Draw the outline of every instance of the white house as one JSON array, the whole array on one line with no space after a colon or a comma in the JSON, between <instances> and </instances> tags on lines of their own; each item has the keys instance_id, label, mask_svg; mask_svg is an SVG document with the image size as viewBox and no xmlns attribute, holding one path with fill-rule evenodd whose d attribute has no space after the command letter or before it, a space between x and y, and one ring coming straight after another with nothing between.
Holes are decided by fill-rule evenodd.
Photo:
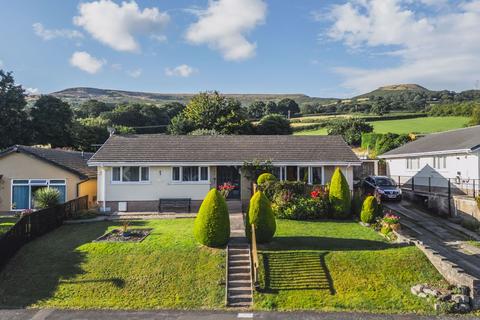
<instances>
[{"instance_id":1,"label":"white house","mask_svg":"<svg viewBox=\"0 0 480 320\"><path fill-rule=\"evenodd\" d=\"M250 184L240 169L245 161L271 161L275 168L275 173L280 180L299 180L314 184L322 185L329 181L336 167L340 167L345 175L350 186L353 187L353 166L359 166L361 162L340 136L249 136L245 135L225 136L179 136L155 134L145 135L112 135L89 161L88 165L98 167L98 202L105 210L118 211L158 211L159 199L177 199L186 198L191 199L193 208L198 206L210 189L228 182L236 186L229 198L247 202L251 195Z\"/></svg>"},{"instance_id":2,"label":"white house","mask_svg":"<svg viewBox=\"0 0 480 320\"><path fill-rule=\"evenodd\" d=\"M480 125L466 128L438 133L433 133L384 154L378 157L385 160L387 169L387 174L401 183L413 183L419 186L434 188L439 187L447 187L450 180L452 188L463 190L479 190L480 168Z\"/></svg>"}]
</instances>

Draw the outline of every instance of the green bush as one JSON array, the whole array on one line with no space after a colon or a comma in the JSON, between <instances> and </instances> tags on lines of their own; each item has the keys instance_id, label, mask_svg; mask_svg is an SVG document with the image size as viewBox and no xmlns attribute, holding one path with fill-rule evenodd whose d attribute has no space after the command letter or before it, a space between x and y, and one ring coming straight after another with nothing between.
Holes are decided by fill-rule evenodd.
<instances>
[{"instance_id":1,"label":"green bush","mask_svg":"<svg viewBox=\"0 0 480 320\"><path fill-rule=\"evenodd\" d=\"M361 193L362 192L355 192L352 199L352 214L356 217L360 217L361 212L363 203L363 197Z\"/></svg>"},{"instance_id":2,"label":"green bush","mask_svg":"<svg viewBox=\"0 0 480 320\"><path fill-rule=\"evenodd\" d=\"M57 189L51 188L42 188L38 190L37 190L34 195L34 203L36 208L41 209L52 207L59 204L60 202L60 193Z\"/></svg>"},{"instance_id":3,"label":"green bush","mask_svg":"<svg viewBox=\"0 0 480 320\"><path fill-rule=\"evenodd\" d=\"M365 223L373 223L378 215L379 215L379 208L378 203L375 197L373 196L369 196L364 200L360 216L361 221Z\"/></svg>"},{"instance_id":4,"label":"green bush","mask_svg":"<svg viewBox=\"0 0 480 320\"><path fill-rule=\"evenodd\" d=\"M351 215L351 196L349 186L347 181L340 168L337 168L332 176L330 184L329 194L329 198L331 205L332 211L334 218L344 219Z\"/></svg>"},{"instance_id":5,"label":"green bush","mask_svg":"<svg viewBox=\"0 0 480 320\"><path fill-rule=\"evenodd\" d=\"M275 216L280 219L301 220L317 220L329 218L330 209L328 197L313 199L315 198L299 197L294 197L285 201L281 194L275 198L274 204L272 206Z\"/></svg>"},{"instance_id":6,"label":"green bush","mask_svg":"<svg viewBox=\"0 0 480 320\"><path fill-rule=\"evenodd\" d=\"M230 236L230 225L228 209L224 198L217 189L212 188L206 196L201 205L197 216L194 223L194 235L197 241L202 244L211 247L222 247L228 243Z\"/></svg>"},{"instance_id":7,"label":"green bush","mask_svg":"<svg viewBox=\"0 0 480 320\"><path fill-rule=\"evenodd\" d=\"M255 225L256 237L258 243L265 243L271 241L275 233L276 229L276 223L270 201L267 198L261 191L257 191L252 197L250 201L249 209L246 221L246 232L248 237L251 238L251 224Z\"/></svg>"},{"instance_id":8,"label":"green bush","mask_svg":"<svg viewBox=\"0 0 480 320\"><path fill-rule=\"evenodd\" d=\"M258 177L257 182L258 185L262 185L266 182L275 182L277 180L275 176L273 174L269 173L263 173Z\"/></svg>"}]
</instances>

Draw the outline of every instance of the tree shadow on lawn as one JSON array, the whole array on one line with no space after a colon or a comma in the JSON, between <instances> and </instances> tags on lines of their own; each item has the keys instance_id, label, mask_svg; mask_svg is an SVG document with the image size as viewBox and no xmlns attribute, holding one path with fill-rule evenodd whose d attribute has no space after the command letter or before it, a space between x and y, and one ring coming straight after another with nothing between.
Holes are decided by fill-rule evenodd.
<instances>
[{"instance_id":1,"label":"tree shadow on lawn","mask_svg":"<svg viewBox=\"0 0 480 320\"><path fill-rule=\"evenodd\" d=\"M335 295L335 290L333 280L327 267L325 260L326 255L333 251L361 251L365 250L370 251L383 250L407 246L403 244L391 244L381 241L370 240L306 236L292 237L275 237L272 242L268 244L260 245L261 254L263 261L264 276L263 286L259 291L266 293L277 293L282 290L328 290L331 295Z\"/></svg>"},{"instance_id":2,"label":"tree shadow on lawn","mask_svg":"<svg viewBox=\"0 0 480 320\"><path fill-rule=\"evenodd\" d=\"M85 262L86 254L77 249L81 246L89 243L106 233L109 227L114 226L120 228L122 224L109 222L97 222L85 224L65 225L24 245L0 272L0 308L24 308L52 298L59 284L79 284L83 283L110 282L115 288L123 288L125 284L124 280L119 278L85 279L75 279L85 273L81 266ZM129 226L140 226L146 223L142 221L134 221Z\"/></svg>"}]
</instances>

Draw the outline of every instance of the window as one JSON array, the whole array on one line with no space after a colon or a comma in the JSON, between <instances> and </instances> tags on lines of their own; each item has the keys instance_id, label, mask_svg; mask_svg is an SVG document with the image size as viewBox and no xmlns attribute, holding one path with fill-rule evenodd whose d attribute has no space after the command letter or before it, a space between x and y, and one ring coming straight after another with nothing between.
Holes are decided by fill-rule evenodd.
<instances>
[{"instance_id":1,"label":"window","mask_svg":"<svg viewBox=\"0 0 480 320\"><path fill-rule=\"evenodd\" d=\"M312 167L312 184L317 185L321 185L322 183L322 167Z\"/></svg>"},{"instance_id":2,"label":"window","mask_svg":"<svg viewBox=\"0 0 480 320\"><path fill-rule=\"evenodd\" d=\"M308 167L298 167L298 180L307 183L309 183L309 177L308 173L309 169Z\"/></svg>"},{"instance_id":3,"label":"window","mask_svg":"<svg viewBox=\"0 0 480 320\"><path fill-rule=\"evenodd\" d=\"M183 167L172 167L172 181L177 182L205 182L209 181L209 167L187 166Z\"/></svg>"},{"instance_id":4,"label":"window","mask_svg":"<svg viewBox=\"0 0 480 320\"><path fill-rule=\"evenodd\" d=\"M112 181L121 181L121 168L119 167L113 167L112 170Z\"/></svg>"},{"instance_id":5,"label":"window","mask_svg":"<svg viewBox=\"0 0 480 320\"><path fill-rule=\"evenodd\" d=\"M180 167L173 167L172 174L172 180L175 181L180 181Z\"/></svg>"},{"instance_id":6,"label":"window","mask_svg":"<svg viewBox=\"0 0 480 320\"><path fill-rule=\"evenodd\" d=\"M208 181L208 167L200 167L200 180L203 181Z\"/></svg>"},{"instance_id":7,"label":"window","mask_svg":"<svg viewBox=\"0 0 480 320\"><path fill-rule=\"evenodd\" d=\"M28 209L34 209L34 196L36 191L43 188L50 188L58 190L60 194L59 202L63 203L67 201L66 191L66 180L62 179L54 179L50 180L46 179L16 179L12 180L11 209L18 211Z\"/></svg>"},{"instance_id":8,"label":"window","mask_svg":"<svg viewBox=\"0 0 480 320\"><path fill-rule=\"evenodd\" d=\"M149 182L149 167L127 166L122 167L112 167L112 182Z\"/></svg>"},{"instance_id":9,"label":"window","mask_svg":"<svg viewBox=\"0 0 480 320\"><path fill-rule=\"evenodd\" d=\"M199 179L198 172L199 168L198 167L190 166L188 167L183 167L182 170L182 181L187 181L185 182L194 181L198 181Z\"/></svg>"},{"instance_id":10,"label":"window","mask_svg":"<svg viewBox=\"0 0 480 320\"><path fill-rule=\"evenodd\" d=\"M412 170L416 169L419 169L420 167L420 158L407 158L406 160L407 164L406 168Z\"/></svg>"},{"instance_id":11,"label":"window","mask_svg":"<svg viewBox=\"0 0 480 320\"><path fill-rule=\"evenodd\" d=\"M446 157L444 156L435 156L433 159L433 167L436 169L446 169Z\"/></svg>"}]
</instances>

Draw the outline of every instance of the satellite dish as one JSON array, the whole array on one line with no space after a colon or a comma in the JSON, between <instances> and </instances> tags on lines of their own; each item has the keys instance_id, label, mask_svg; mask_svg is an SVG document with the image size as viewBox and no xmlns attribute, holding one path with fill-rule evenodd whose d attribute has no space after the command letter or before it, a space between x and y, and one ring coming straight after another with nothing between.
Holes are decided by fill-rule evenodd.
<instances>
[{"instance_id":1,"label":"satellite dish","mask_svg":"<svg viewBox=\"0 0 480 320\"><path fill-rule=\"evenodd\" d=\"M115 132L115 128L111 127L107 127L107 129L111 137Z\"/></svg>"}]
</instances>

